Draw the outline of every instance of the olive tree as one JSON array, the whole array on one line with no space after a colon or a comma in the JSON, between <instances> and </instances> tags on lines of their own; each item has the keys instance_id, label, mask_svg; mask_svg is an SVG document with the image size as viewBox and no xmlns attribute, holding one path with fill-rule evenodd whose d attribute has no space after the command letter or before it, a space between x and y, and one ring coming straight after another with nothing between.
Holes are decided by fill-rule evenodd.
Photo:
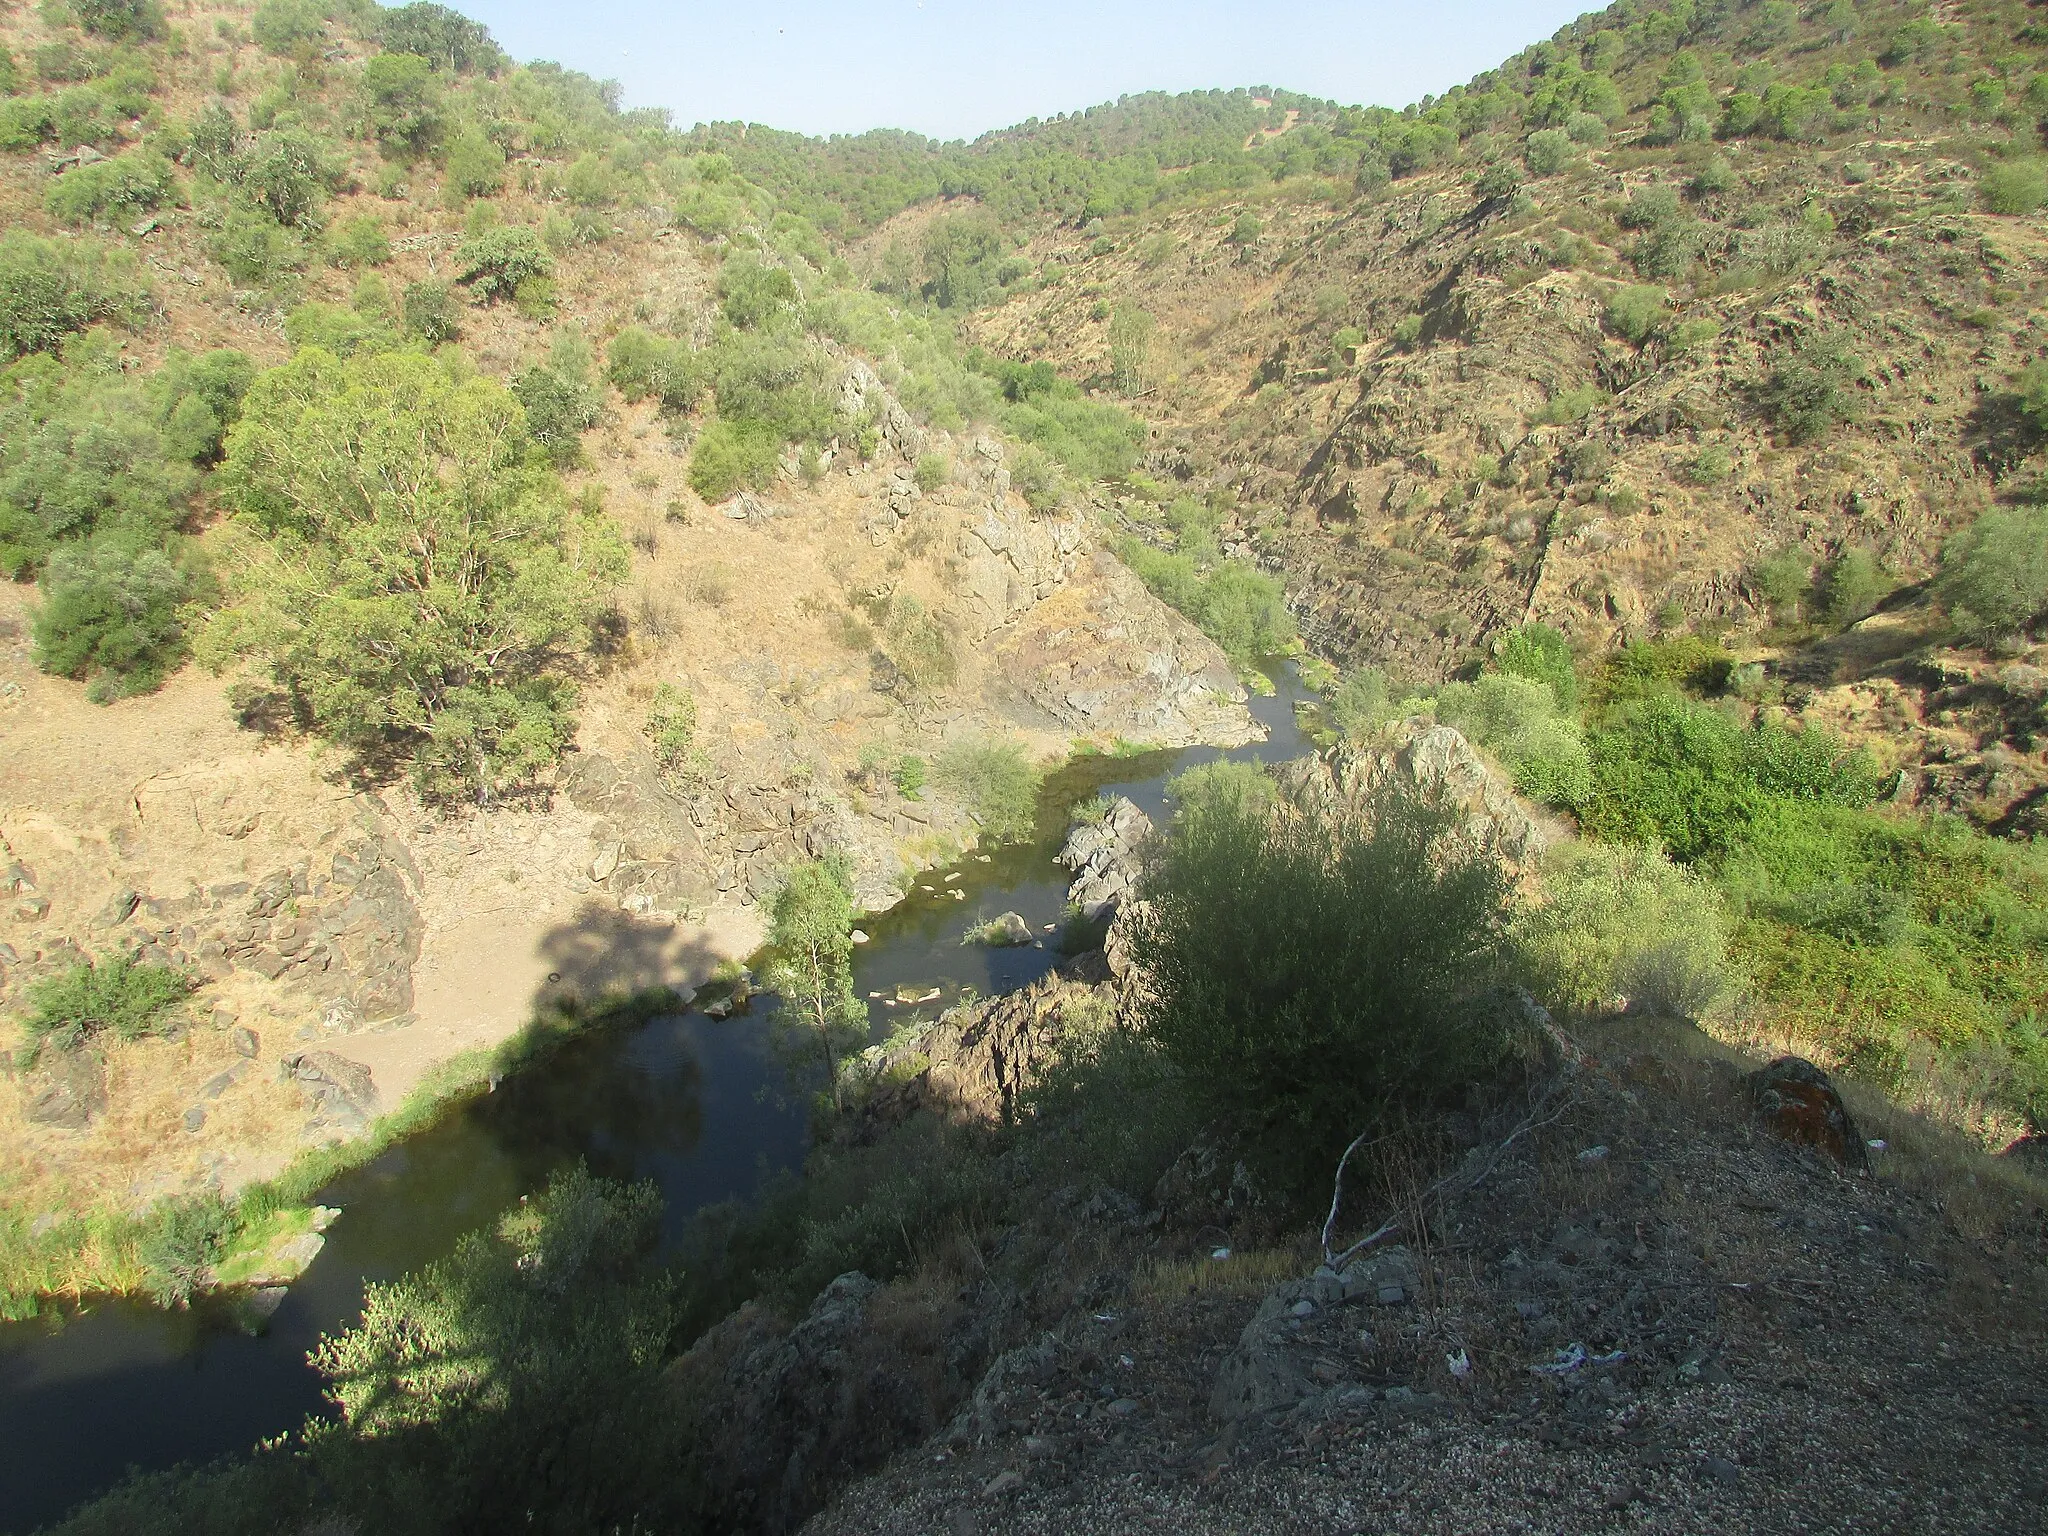
<instances>
[{"instance_id":1,"label":"olive tree","mask_svg":"<svg viewBox=\"0 0 2048 1536\"><path fill-rule=\"evenodd\" d=\"M315 730L351 750L366 768L407 766L428 797L489 799L528 785L568 743L575 692L567 671L626 568L624 549L592 500L573 505L529 433L521 405L503 386L484 378L458 379L433 359L405 352L340 358L314 347L256 381L228 438L219 483L244 532L236 605L212 626L203 649L216 666L237 653L260 657Z\"/></svg>"},{"instance_id":2,"label":"olive tree","mask_svg":"<svg viewBox=\"0 0 2048 1536\"><path fill-rule=\"evenodd\" d=\"M784 1053L794 1061L818 1064L824 1071L834 1107L844 1107L841 1061L865 1039L869 1015L852 987L852 931L857 909L845 860L828 856L793 865L773 903L769 943L774 955L764 974L765 983L782 997L777 1034Z\"/></svg>"}]
</instances>

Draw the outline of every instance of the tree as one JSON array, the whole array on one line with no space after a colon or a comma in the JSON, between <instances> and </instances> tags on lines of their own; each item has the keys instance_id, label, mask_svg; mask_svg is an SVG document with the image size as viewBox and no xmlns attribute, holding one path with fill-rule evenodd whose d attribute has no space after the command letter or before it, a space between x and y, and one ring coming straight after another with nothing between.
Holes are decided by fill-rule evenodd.
<instances>
[{"instance_id":1,"label":"tree","mask_svg":"<svg viewBox=\"0 0 2048 1536\"><path fill-rule=\"evenodd\" d=\"M1558 710L1568 714L1576 709L1578 694L1576 666L1569 642L1561 632L1548 625L1529 623L1518 627L1505 637L1496 655L1494 665L1499 672L1547 684L1554 694Z\"/></svg>"},{"instance_id":2,"label":"tree","mask_svg":"<svg viewBox=\"0 0 2048 1536\"><path fill-rule=\"evenodd\" d=\"M1112 378L1120 391L1128 396L1144 391L1149 366L1151 343L1156 324L1151 313L1132 305L1120 305L1112 313L1109 324L1109 347Z\"/></svg>"},{"instance_id":3,"label":"tree","mask_svg":"<svg viewBox=\"0 0 2048 1536\"><path fill-rule=\"evenodd\" d=\"M367 99L367 120L372 134L387 155L409 161L427 153L441 134L440 89L426 60L409 53L387 53L374 56L363 67L362 87Z\"/></svg>"},{"instance_id":4,"label":"tree","mask_svg":"<svg viewBox=\"0 0 2048 1536\"><path fill-rule=\"evenodd\" d=\"M89 696L97 703L154 690L183 658L185 635L178 611L190 592L190 578L167 553L134 534L113 534L78 545L64 545L54 552L44 578L47 595L32 624L37 665L55 675L90 681Z\"/></svg>"},{"instance_id":5,"label":"tree","mask_svg":"<svg viewBox=\"0 0 2048 1536\"><path fill-rule=\"evenodd\" d=\"M488 230L462 242L457 253L462 270L459 280L472 288L481 303L513 298L524 283L553 274L554 263L535 231L525 226L510 226Z\"/></svg>"},{"instance_id":6,"label":"tree","mask_svg":"<svg viewBox=\"0 0 2048 1536\"><path fill-rule=\"evenodd\" d=\"M553 762L571 734L574 691L565 672L626 568L625 552L592 499L572 506L528 433L523 411L506 388L485 378L455 379L433 359L405 353L361 354L345 360L310 348L256 382L229 437L219 484L246 528L237 607L208 632L208 657L217 665L244 651L262 658L316 730L351 750L365 767L406 766L429 798L488 800L523 788Z\"/></svg>"},{"instance_id":7,"label":"tree","mask_svg":"<svg viewBox=\"0 0 2048 1536\"><path fill-rule=\"evenodd\" d=\"M1605 307L1605 317L1609 326L1619 335L1639 346L1647 341L1668 317L1664 289L1649 285L1627 285L1611 294Z\"/></svg>"},{"instance_id":8,"label":"tree","mask_svg":"<svg viewBox=\"0 0 2048 1536\"><path fill-rule=\"evenodd\" d=\"M140 312L147 293L130 278L124 253L115 253L120 262L106 258L97 246L85 241L61 243L42 239L17 228L0 235L0 358L53 350L65 336L84 329L96 320Z\"/></svg>"},{"instance_id":9,"label":"tree","mask_svg":"<svg viewBox=\"0 0 2048 1536\"><path fill-rule=\"evenodd\" d=\"M379 34L384 47L393 53L417 55L435 67L459 74L477 70L492 74L504 66L505 58L486 27L450 8L434 3L413 3L384 13Z\"/></svg>"},{"instance_id":10,"label":"tree","mask_svg":"<svg viewBox=\"0 0 2048 1536\"><path fill-rule=\"evenodd\" d=\"M796 1062L814 1059L823 1066L834 1109L845 1107L840 1062L865 1039L869 1026L867 1011L853 989L851 935L857 912L848 866L840 856L802 861L791 868L772 908L768 943L774 955L764 973L764 982L783 999L776 1023L785 1048Z\"/></svg>"},{"instance_id":11,"label":"tree","mask_svg":"<svg viewBox=\"0 0 2048 1536\"><path fill-rule=\"evenodd\" d=\"M242 185L282 226L296 227L307 223L317 211L322 197L335 176L334 168L327 158L324 142L303 131L288 129L269 134L259 139L248 157Z\"/></svg>"},{"instance_id":12,"label":"tree","mask_svg":"<svg viewBox=\"0 0 2048 1536\"><path fill-rule=\"evenodd\" d=\"M268 52L280 56L290 56L302 47L319 41L324 33L324 19L321 6L314 0L266 0L256 10L250 22L251 34L258 45Z\"/></svg>"}]
</instances>

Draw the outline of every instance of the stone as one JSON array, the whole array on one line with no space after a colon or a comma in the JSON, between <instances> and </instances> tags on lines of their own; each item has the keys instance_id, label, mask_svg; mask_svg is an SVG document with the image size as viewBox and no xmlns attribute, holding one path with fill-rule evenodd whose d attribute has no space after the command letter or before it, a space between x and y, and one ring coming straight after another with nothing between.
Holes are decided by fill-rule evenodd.
<instances>
[{"instance_id":1,"label":"stone","mask_svg":"<svg viewBox=\"0 0 2048 1536\"><path fill-rule=\"evenodd\" d=\"M610 878L618 868L624 853L623 845L615 842L602 847L592 861L590 868L590 878L600 884Z\"/></svg>"},{"instance_id":2,"label":"stone","mask_svg":"<svg viewBox=\"0 0 2048 1536\"><path fill-rule=\"evenodd\" d=\"M319 1231L308 1231L277 1240L254 1262L245 1283L256 1289L286 1286L300 1277L322 1251L326 1240Z\"/></svg>"},{"instance_id":3,"label":"stone","mask_svg":"<svg viewBox=\"0 0 2048 1536\"><path fill-rule=\"evenodd\" d=\"M1752 1104L1768 1129L1785 1140L1818 1148L1853 1168L1868 1167L1866 1146L1846 1107L1826 1073L1806 1059L1789 1055L1776 1059L1747 1078Z\"/></svg>"},{"instance_id":4,"label":"stone","mask_svg":"<svg viewBox=\"0 0 2048 1536\"><path fill-rule=\"evenodd\" d=\"M380 1107L370 1068L328 1051L299 1051L285 1056L279 1065L286 1080L295 1080L315 1113L317 1122L331 1122L351 1131L364 1128Z\"/></svg>"},{"instance_id":5,"label":"stone","mask_svg":"<svg viewBox=\"0 0 2048 1536\"><path fill-rule=\"evenodd\" d=\"M198 1133L203 1127L207 1118L207 1111L202 1106L194 1106L185 1112L183 1119L184 1128L189 1133Z\"/></svg>"},{"instance_id":6,"label":"stone","mask_svg":"<svg viewBox=\"0 0 2048 1536\"><path fill-rule=\"evenodd\" d=\"M1108 1412L1114 1416L1127 1417L1134 1415L1140 1410L1140 1403L1135 1399L1126 1397L1114 1400L1108 1406Z\"/></svg>"},{"instance_id":7,"label":"stone","mask_svg":"<svg viewBox=\"0 0 2048 1536\"><path fill-rule=\"evenodd\" d=\"M64 1130L84 1130L105 1113L108 1101L104 1069L97 1057L86 1049L56 1050L46 1046L42 1052L38 1070L30 1077L25 1115L30 1122Z\"/></svg>"},{"instance_id":8,"label":"stone","mask_svg":"<svg viewBox=\"0 0 2048 1536\"><path fill-rule=\"evenodd\" d=\"M983 1495L990 1498L999 1497L1015 1492L1023 1486L1023 1477L1013 1469L1006 1469L988 1481L983 1487Z\"/></svg>"},{"instance_id":9,"label":"stone","mask_svg":"<svg viewBox=\"0 0 2048 1536\"><path fill-rule=\"evenodd\" d=\"M252 1059L258 1055L260 1047L260 1038L254 1030L244 1026L235 1026L230 1033L230 1043L237 1055Z\"/></svg>"},{"instance_id":10,"label":"stone","mask_svg":"<svg viewBox=\"0 0 2048 1536\"><path fill-rule=\"evenodd\" d=\"M972 932L969 940L991 947L1016 947L1030 944L1035 940L1030 925L1021 915L1013 911L1008 911Z\"/></svg>"},{"instance_id":11,"label":"stone","mask_svg":"<svg viewBox=\"0 0 2048 1536\"><path fill-rule=\"evenodd\" d=\"M1370 1299L1380 1305L1399 1305L1420 1288L1420 1277L1414 1258L1406 1247L1398 1245L1357 1258L1338 1276L1345 1300Z\"/></svg>"}]
</instances>

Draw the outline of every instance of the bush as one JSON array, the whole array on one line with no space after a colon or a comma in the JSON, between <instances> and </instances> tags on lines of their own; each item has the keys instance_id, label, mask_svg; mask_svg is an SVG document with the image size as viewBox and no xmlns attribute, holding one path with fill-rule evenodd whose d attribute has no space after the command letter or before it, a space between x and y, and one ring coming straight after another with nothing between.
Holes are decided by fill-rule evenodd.
<instances>
[{"instance_id":1,"label":"bush","mask_svg":"<svg viewBox=\"0 0 2048 1536\"><path fill-rule=\"evenodd\" d=\"M124 317L141 312L146 292L130 276L127 266L104 256L95 245L44 240L16 228L0 236L0 358L53 350L62 339L103 318Z\"/></svg>"},{"instance_id":2,"label":"bush","mask_svg":"<svg viewBox=\"0 0 2048 1536\"><path fill-rule=\"evenodd\" d=\"M1560 174L1578 158L1579 146L1566 131L1555 129L1543 129L1531 134L1525 148L1525 160L1532 175L1541 178Z\"/></svg>"},{"instance_id":3,"label":"bush","mask_svg":"<svg viewBox=\"0 0 2048 1536\"><path fill-rule=\"evenodd\" d=\"M765 265L751 256L740 255L728 259L721 268L717 281L717 291L724 314L732 324L743 329L761 328L792 314L801 297L794 280L786 269Z\"/></svg>"},{"instance_id":4,"label":"bush","mask_svg":"<svg viewBox=\"0 0 2048 1536\"><path fill-rule=\"evenodd\" d=\"M62 974L33 984L28 991L28 1010L21 1024L33 1050L47 1045L68 1051L105 1032L126 1043L159 1031L193 987L187 973L165 966L136 964L123 955L102 955L95 961L79 961Z\"/></svg>"},{"instance_id":5,"label":"bush","mask_svg":"<svg viewBox=\"0 0 2048 1536\"><path fill-rule=\"evenodd\" d=\"M1865 805L1875 793L1875 771L1866 758L1846 754L1838 742L1815 726L1801 732L1761 719L1745 729L1720 711L1671 693L1638 699L1619 708L1612 723L1591 735L1592 792L1580 815L1586 831L1608 842L1658 844L1683 863L1721 858L1744 839L1751 824L1773 800L1788 799L1843 806Z\"/></svg>"},{"instance_id":6,"label":"bush","mask_svg":"<svg viewBox=\"0 0 2048 1536\"><path fill-rule=\"evenodd\" d=\"M1505 636L1494 656L1493 665L1498 672L1544 683L1550 687L1559 711L1569 714L1576 710L1579 692L1575 660L1568 641L1562 633L1546 624L1530 623L1519 626Z\"/></svg>"},{"instance_id":7,"label":"bush","mask_svg":"<svg viewBox=\"0 0 2048 1536\"><path fill-rule=\"evenodd\" d=\"M1986 207L1995 214L2014 216L2031 213L2048 204L2048 166L2036 158L2002 162L1986 170L1980 180L1980 189Z\"/></svg>"},{"instance_id":8,"label":"bush","mask_svg":"<svg viewBox=\"0 0 2048 1536\"><path fill-rule=\"evenodd\" d=\"M515 297L522 286L531 280L550 277L555 264L533 229L522 226L509 226L486 231L463 241L458 250L458 261L462 269L459 281L471 287L479 300L486 303Z\"/></svg>"},{"instance_id":9,"label":"bush","mask_svg":"<svg viewBox=\"0 0 2048 1536\"><path fill-rule=\"evenodd\" d=\"M302 265L303 249L293 235L265 213L238 207L230 210L209 242L209 251L236 284L248 287L266 287Z\"/></svg>"},{"instance_id":10,"label":"bush","mask_svg":"<svg viewBox=\"0 0 2048 1536\"><path fill-rule=\"evenodd\" d=\"M891 779L900 794L908 798L918 798L926 782L927 770L924 760L917 756L907 754L899 758L891 774Z\"/></svg>"},{"instance_id":11,"label":"bush","mask_svg":"<svg viewBox=\"0 0 2048 1536\"><path fill-rule=\"evenodd\" d=\"M208 1283L209 1274L236 1229L235 1211L218 1193L207 1193L189 1199L159 1199L144 1222L138 1247L146 1292L160 1306L186 1306L201 1287Z\"/></svg>"},{"instance_id":12,"label":"bush","mask_svg":"<svg viewBox=\"0 0 2048 1536\"><path fill-rule=\"evenodd\" d=\"M941 455L927 453L919 456L914 469L914 480L920 491L928 495L937 491L951 477L947 461Z\"/></svg>"},{"instance_id":13,"label":"bush","mask_svg":"<svg viewBox=\"0 0 2048 1536\"><path fill-rule=\"evenodd\" d=\"M758 423L720 419L710 422L699 435L692 453L688 475L691 486L707 503L723 502L744 487L764 487L773 476L779 459L781 445L772 429Z\"/></svg>"},{"instance_id":14,"label":"bush","mask_svg":"<svg viewBox=\"0 0 2048 1536\"><path fill-rule=\"evenodd\" d=\"M1493 754L1513 775L1517 789L1534 800L1573 810L1588 800L1593 786L1586 744L1576 721L1560 713L1556 695L1549 683L1503 673L1489 673L1473 684L1447 683L1438 691L1435 716Z\"/></svg>"},{"instance_id":15,"label":"bush","mask_svg":"<svg viewBox=\"0 0 2048 1536\"><path fill-rule=\"evenodd\" d=\"M1834 425L1856 414L1854 383L1860 371L1860 362L1851 354L1825 341L1811 341L1800 346L1789 356L1775 363L1757 390L1758 403L1767 419L1794 445L1818 439Z\"/></svg>"},{"instance_id":16,"label":"bush","mask_svg":"<svg viewBox=\"0 0 2048 1536\"><path fill-rule=\"evenodd\" d=\"M1260 659L1284 652L1297 638L1280 582L1240 561L1163 552L1129 538L1117 549L1121 558L1159 598L1188 617L1241 668L1249 668Z\"/></svg>"},{"instance_id":17,"label":"bush","mask_svg":"<svg viewBox=\"0 0 2048 1536\"><path fill-rule=\"evenodd\" d=\"M164 16L158 0L68 0L69 9L80 26L88 33L117 41L154 39L164 34Z\"/></svg>"},{"instance_id":18,"label":"bush","mask_svg":"<svg viewBox=\"0 0 2048 1536\"><path fill-rule=\"evenodd\" d=\"M511 391L525 411L528 432L558 466L565 467L579 462L582 456L581 434L597 422L602 414L601 399L582 368L554 363L522 371L512 382Z\"/></svg>"},{"instance_id":19,"label":"bush","mask_svg":"<svg viewBox=\"0 0 2048 1536\"><path fill-rule=\"evenodd\" d=\"M286 319L285 336L294 349L318 347L341 357L350 357L360 352L386 350L395 345L396 338L382 316L367 315L351 307L309 301L297 307Z\"/></svg>"},{"instance_id":20,"label":"bush","mask_svg":"<svg viewBox=\"0 0 2048 1536\"><path fill-rule=\"evenodd\" d=\"M1566 842L1555 850L1544 873L1544 900L1516 918L1514 940L1535 992L1555 1009L1587 1014L1608 1010L1623 998L1630 1011L1705 1020L1724 1010L1736 990L1728 960L1729 920L1719 895L1700 875L1675 865L1658 848Z\"/></svg>"},{"instance_id":21,"label":"bush","mask_svg":"<svg viewBox=\"0 0 2048 1536\"><path fill-rule=\"evenodd\" d=\"M250 28L255 42L267 52L281 57L293 55L301 46L319 42L325 33L323 9L317 0L264 0L251 17Z\"/></svg>"},{"instance_id":22,"label":"bush","mask_svg":"<svg viewBox=\"0 0 2048 1536\"><path fill-rule=\"evenodd\" d=\"M1759 562L1752 568L1751 579L1780 623L1797 619L1800 605L1811 591L1813 558L1798 545L1790 545Z\"/></svg>"},{"instance_id":23,"label":"bush","mask_svg":"<svg viewBox=\"0 0 2048 1536\"><path fill-rule=\"evenodd\" d=\"M1344 736L1356 742L1366 739L1391 720L1401 718L1414 701L1406 691L1394 687L1380 668L1364 667L1346 676L1329 698L1325 709L1331 724Z\"/></svg>"},{"instance_id":24,"label":"bush","mask_svg":"<svg viewBox=\"0 0 2048 1536\"><path fill-rule=\"evenodd\" d=\"M382 266L391 259L391 246L382 222L373 216L361 215L343 221L335 230L329 242L330 259L339 267L361 269Z\"/></svg>"},{"instance_id":25,"label":"bush","mask_svg":"<svg viewBox=\"0 0 2048 1536\"><path fill-rule=\"evenodd\" d=\"M1866 617L1874 610L1886 587L1885 579L1876 559L1868 550L1853 546L1842 551L1825 569L1820 585L1822 613L1833 628L1844 629Z\"/></svg>"},{"instance_id":26,"label":"bush","mask_svg":"<svg viewBox=\"0 0 2048 1536\"><path fill-rule=\"evenodd\" d=\"M449 283L443 280L428 279L408 285L402 297L401 310L404 323L408 330L434 346L453 340L460 335L459 312Z\"/></svg>"},{"instance_id":27,"label":"bush","mask_svg":"<svg viewBox=\"0 0 2048 1536\"><path fill-rule=\"evenodd\" d=\"M1177 818L1144 882L1132 950L1147 982L1139 1005L1141 1030L1160 1045L1205 1107L1274 1147L1301 1182L1323 1181L1347 1142L1394 1106L1437 1100L1504 1066L1511 1046L1503 1024L1474 1000L1494 978L1501 953L1508 885L1497 863L1460 847L1452 817L1392 796L1377 803L1370 819L1327 823L1217 799L1199 816Z\"/></svg>"},{"instance_id":28,"label":"bush","mask_svg":"<svg viewBox=\"0 0 2048 1536\"><path fill-rule=\"evenodd\" d=\"M423 0L381 13L378 34L383 46L392 52L417 55L435 67L458 75L474 71L497 72L506 60L485 26L448 7Z\"/></svg>"},{"instance_id":29,"label":"bush","mask_svg":"<svg viewBox=\"0 0 2048 1536\"><path fill-rule=\"evenodd\" d=\"M612 340L607 353L607 378L629 402L654 398L665 413L684 414L693 408L702 391L702 372L697 357L685 342L664 337L634 325L623 330Z\"/></svg>"},{"instance_id":30,"label":"bush","mask_svg":"<svg viewBox=\"0 0 2048 1536\"><path fill-rule=\"evenodd\" d=\"M688 691L664 681L658 685L643 729L651 744L657 762L667 774L678 773L689 764L695 743L697 713L695 699Z\"/></svg>"},{"instance_id":31,"label":"bush","mask_svg":"<svg viewBox=\"0 0 2048 1536\"><path fill-rule=\"evenodd\" d=\"M1646 285L1630 285L1619 289L1610 296L1605 307L1605 318L1610 328L1631 342L1641 345L1651 337L1668 317L1665 292L1662 288Z\"/></svg>"},{"instance_id":32,"label":"bush","mask_svg":"<svg viewBox=\"0 0 2048 1536\"><path fill-rule=\"evenodd\" d=\"M366 100L366 124L386 155L410 162L429 152L442 132L440 89L426 60L407 53L386 53L374 56L365 63L360 79Z\"/></svg>"},{"instance_id":33,"label":"bush","mask_svg":"<svg viewBox=\"0 0 2048 1536\"><path fill-rule=\"evenodd\" d=\"M997 739L951 745L940 753L933 768L936 784L962 801L980 825L983 839L992 843L1025 841L1033 835L1039 775L1018 744Z\"/></svg>"},{"instance_id":34,"label":"bush","mask_svg":"<svg viewBox=\"0 0 2048 1536\"><path fill-rule=\"evenodd\" d=\"M1944 547L1935 591L1959 626L1978 639L1990 640L2023 632L2048 617L2048 508L2018 508L1985 512L1966 530L1952 536Z\"/></svg>"},{"instance_id":35,"label":"bush","mask_svg":"<svg viewBox=\"0 0 2048 1536\"><path fill-rule=\"evenodd\" d=\"M218 666L241 650L261 656L321 734L349 748L373 772L406 766L429 799L490 798L522 790L557 757L572 731L573 689L564 674L571 653L585 645L628 561L594 497L570 506L552 470L539 463L511 392L485 378L455 379L432 358L399 352L342 358L311 348L258 379L229 438L218 482L250 538L238 607L208 630L209 658Z\"/></svg>"},{"instance_id":36,"label":"bush","mask_svg":"<svg viewBox=\"0 0 2048 1536\"><path fill-rule=\"evenodd\" d=\"M118 157L74 168L51 184L43 199L46 211L61 222L75 226L105 221L125 221L164 204L172 195L174 183L170 164L152 150L138 150Z\"/></svg>"},{"instance_id":37,"label":"bush","mask_svg":"<svg viewBox=\"0 0 2048 1536\"><path fill-rule=\"evenodd\" d=\"M154 690L183 659L186 639L179 612L190 593L191 580L170 555L130 535L111 534L85 544L61 546L52 555L44 579L47 596L32 622L36 664L48 673L89 682L89 697L99 703Z\"/></svg>"},{"instance_id":38,"label":"bush","mask_svg":"<svg viewBox=\"0 0 2048 1536\"><path fill-rule=\"evenodd\" d=\"M502 188L505 175L505 156L503 150L475 127L464 127L448 145L445 161L446 185L462 196L473 197L489 196Z\"/></svg>"}]
</instances>

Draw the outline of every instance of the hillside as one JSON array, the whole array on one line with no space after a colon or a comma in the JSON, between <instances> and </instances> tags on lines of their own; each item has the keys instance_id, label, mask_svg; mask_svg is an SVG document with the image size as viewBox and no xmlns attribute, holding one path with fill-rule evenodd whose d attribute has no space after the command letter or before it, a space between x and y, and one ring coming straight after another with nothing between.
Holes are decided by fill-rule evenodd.
<instances>
[{"instance_id":1,"label":"hillside","mask_svg":"<svg viewBox=\"0 0 2048 1536\"><path fill-rule=\"evenodd\" d=\"M621 106L617 86L504 52L456 10L358 0L53 0L0 17L0 1071L0 1318L65 1320L85 1297L249 1290L273 1310L314 1252L332 1180L562 1048L697 1008L778 1060L810 1153L754 1203L661 1213L656 1188L552 1162L503 1217L385 1286L315 1351L336 1419L202 1475L151 1474L75 1517L76 1531L465 1529L544 1514L562 1529L884 1530L902 1508L948 1530L1285 1523L1779 1530L1802 1477L1828 1507L1808 1528L2002 1529L2040 1496L2042 1145L2048 1126L2048 16L2024 0L1617 0L1441 97L1390 110L1260 88L1140 95L950 144L890 131L828 139ZM968 908L973 964L854 992L854 950ZM1315 1231L1397 1211L1353 1272ZM1045 914L997 910L1019 881L1047 886ZM1758 1075L1787 1052L1819 1081Z\"/></svg>"}]
</instances>

